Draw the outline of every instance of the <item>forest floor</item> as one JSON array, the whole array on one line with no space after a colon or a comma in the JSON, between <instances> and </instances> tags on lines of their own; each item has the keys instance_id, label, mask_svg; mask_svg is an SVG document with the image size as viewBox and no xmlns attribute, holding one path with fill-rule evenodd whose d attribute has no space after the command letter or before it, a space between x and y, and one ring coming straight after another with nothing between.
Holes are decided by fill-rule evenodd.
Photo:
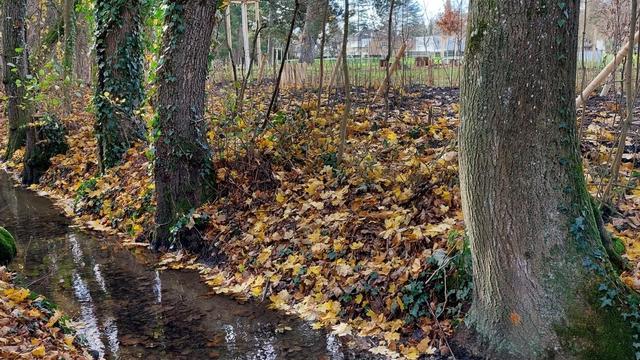
<instances>
[{"instance_id":1,"label":"forest floor","mask_svg":"<svg viewBox=\"0 0 640 360\"><path fill-rule=\"evenodd\" d=\"M13 276L5 267L0 267L0 359L89 359L93 358L84 350L83 345L78 343L74 334L73 323L58 310L45 297L32 293L27 289L14 285Z\"/></svg>"},{"instance_id":2,"label":"forest floor","mask_svg":"<svg viewBox=\"0 0 640 360\"><path fill-rule=\"evenodd\" d=\"M413 360L421 355L446 356L452 352L448 340L463 318L471 297L470 256L464 233L457 169L458 90L419 87L393 97L388 120L383 100L374 104L356 88L354 95L355 114L349 124L347 148L343 165L335 164L342 106L340 97L332 96L319 113L314 110L315 101L312 92L284 91L279 112L274 115L266 131L258 134L253 130L262 122L270 95L260 88L250 88L246 98L251 100L241 117L229 118L226 110L234 95L212 86L207 114L213 125L209 137L213 150L218 188L217 197L188 215L175 227L198 228L210 246L198 256L177 251L163 256L160 267L197 269L213 291L243 300L270 301L271 307L296 315L348 339L353 346L389 357L402 356ZM124 162L100 177L98 171L89 94L78 98L71 116L61 116L68 130L69 153L54 157L52 166L34 189L57 199L69 216L94 229L120 234L128 246L146 246L152 226L154 202L150 160L154 152L142 143L129 151ZM616 207L607 217L607 228L626 245L625 254L634 268L622 274L622 280L637 290L640 285L640 194L636 125L627 143ZM589 189L596 196L606 183L616 137L614 124L619 120L617 104L609 99L591 99L584 119L582 148ZM12 172L21 172L22 149L5 166ZM7 138L2 128L0 138Z\"/></svg>"}]
</instances>

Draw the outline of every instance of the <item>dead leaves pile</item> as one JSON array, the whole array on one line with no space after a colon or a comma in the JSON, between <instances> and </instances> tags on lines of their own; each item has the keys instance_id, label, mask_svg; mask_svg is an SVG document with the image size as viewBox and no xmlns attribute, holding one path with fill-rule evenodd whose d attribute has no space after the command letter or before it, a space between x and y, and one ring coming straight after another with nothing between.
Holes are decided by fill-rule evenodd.
<instances>
[{"instance_id":1,"label":"dead leaves pile","mask_svg":"<svg viewBox=\"0 0 640 360\"><path fill-rule=\"evenodd\" d=\"M268 95L251 88L247 98L257 105L248 107L242 118L224 119L225 96L212 96L208 108L214 127L209 136L216 159L216 176L220 190L217 198L197 211L210 219L203 235L224 254L225 261L216 267L206 267L181 253L165 255L161 267L197 269L216 292L246 299L270 300L272 307L301 317L340 336L368 336L372 352L390 357L418 358L420 354L447 353L444 337L451 335L453 326L461 320L460 304L447 295L442 298L442 277L455 275L447 264L465 248L457 171L456 133L459 124L457 98L450 93L408 93L409 105L384 120L381 109L359 106L349 124L344 167L335 166L341 106L318 113L303 101L285 92L280 113L274 115L274 122L265 132L255 135L253 119L260 121ZM56 157L38 189L67 202L69 211L99 229L114 229L134 239L149 230L154 203L147 149L140 144L128 152L124 163L98 178L92 118L90 114L79 112L63 119L69 128L70 152ZM627 188L608 227L626 243L628 258L636 264L640 259L640 188L634 174L635 157L626 157L622 185ZM590 192L598 194L601 174L611 161L608 155L613 145L612 110L605 107L590 109L591 117L585 130L583 148ZM640 271L623 275L626 282L640 289ZM419 303L411 291L424 294ZM427 314L415 312L416 307L429 310ZM9 165L19 171L19 161Z\"/></svg>"},{"instance_id":2,"label":"dead leaves pile","mask_svg":"<svg viewBox=\"0 0 640 360\"><path fill-rule=\"evenodd\" d=\"M52 165L41 179L40 184L31 187L42 194L55 198L69 216L75 217L82 224L95 230L123 234L134 239L141 235L145 227L149 228L151 222L154 204L153 193L154 188L151 178L146 146L138 143L126 153L124 162L120 165L108 170L106 174L99 176L97 153L97 143L94 133L94 116L86 111L75 111L70 115L61 117L67 129L66 139L69 146L68 152L51 158ZM8 163L3 165L15 174L21 174L23 167L23 149L19 149ZM77 99L74 109L84 109L91 101L91 96L88 92L81 101ZM0 136L6 139L2 129Z\"/></svg>"},{"instance_id":3,"label":"dead leaves pile","mask_svg":"<svg viewBox=\"0 0 640 360\"><path fill-rule=\"evenodd\" d=\"M92 358L85 351L78 347L73 334L65 334L62 329L61 324L68 330L70 325L65 322L61 312L57 310L52 310L50 306L46 305L46 300L41 296L35 296L28 289L16 287L12 284L12 276L4 267L0 267L0 358L5 359L88 359Z\"/></svg>"},{"instance_id":4,"label":"dead leaves pile","mask_svg":"<svg viewBox=\"0 0 640 360\"><path fill-rule=\"evenodd\" d=\"M638 149L640 137L638 125L632 125L625 144L617 187L613 188L613 197L615 209L610 215L606 227L613 235L622 241L626 248L624 255L630 262L634 269L622 273L622 278L625 283L635 289L640 291L640 174L638 170L640 157ZM589 192L596 198L602 195L609 180L611 164L614 157L618 139L616 135L617 128L621 120L618 104L612 101L604 101L595 106L590 106L585 113L586 123L582 146Z\"/></svg>"},{"instance_id":5,"label":"dead leaves pile","mask_svg":"<svg viewBox=\"0 0 640 360\"><path fill-rule=\"evenodd\" d=\"M456 114L457 107L450 98L445 101L426 100L421 107L395 113L384 126L371 112L359 109L350 125L345 165L339 169L334 165L340 110L317 114L314 110L293 105L276 116L277 125L261 134L255 142L262 155L261 163L268 154L277 187L261 189L254 188L247 173L255 173L255 167L247 166L252 171L219 163L217 167L218 185L241 190L228 193L199 209L212 218L204 236L218 247L227 259L220 267L200 269L206 280L218 293L229 294L242 298L269 299L273 307L299 316L313 323L316 328L326 328L341 336L354 335L370 337L373 342L372 351L379 354L416 358L421 354L447 353L442 338L436 330L450 335L453 323L461 319L444 316L436 308L441 301L434 296L427 303L439 316L438 323L431 317L423 316L413 323L404 322L414 303L407 303L402 290L411 282L433 275L438 269L428 263L434 254L450 255L462 247L462 216L460 210L455 143L457 121L454 116L440 116L430 125L422 123L428 106L437 106L442 114ZM251 151L243 151L245 129L254 129L243 118L234 122L219 125L217 132L236 135L224 137L225 147L217 151L235 150L225 156L246 160ZM428 297L432 290L430 284L424 290ZM173 265L182 268L182 261Z\"/></svg>"}]
</instances>

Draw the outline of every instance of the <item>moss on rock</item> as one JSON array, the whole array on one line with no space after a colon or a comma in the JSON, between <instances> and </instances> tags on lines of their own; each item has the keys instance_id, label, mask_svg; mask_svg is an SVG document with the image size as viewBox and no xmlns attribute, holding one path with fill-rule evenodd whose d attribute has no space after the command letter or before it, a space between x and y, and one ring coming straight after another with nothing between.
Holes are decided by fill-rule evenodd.
<instances>
[{"instance_id":1,"label":"moss on rock","mask_svg":"<svg viewBox=\"0 0 640 360\"><path fill-rule=\"evenodd\" d=\"M0 226L0 265L6 265L10 263L15 257L17 253L16 245L15 240L9 231L4 228Z\"/></svg>"}]
</instances>

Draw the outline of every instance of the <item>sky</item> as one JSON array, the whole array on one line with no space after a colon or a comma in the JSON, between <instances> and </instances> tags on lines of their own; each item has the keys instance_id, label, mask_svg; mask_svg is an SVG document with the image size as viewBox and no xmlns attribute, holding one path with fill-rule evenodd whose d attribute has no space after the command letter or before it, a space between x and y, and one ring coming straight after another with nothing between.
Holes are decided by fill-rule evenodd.
<instances>
[{"instance_id":1,"label":"sky","mask_svg":"<svg viewBox=\"0 0 640 360\"><path fill-rule=\"evenodd\" d=\"M431 18L440 13L443 11L444 7L445 0L418 0L418 1L421 5L423 8L425 16Z\"/></svg>"},{"instance_id":2,"label":"sky","mask_svg":"<svg viewBox=\"0 0 640 360\"><path fill-rule=\"evenodd\" d=\"M444 11L444 5L447 0L416 0L422 6L424 15L427 20L433 18ZM462 5L463 8L466 8L468 4L468 0L452 0L451 2L454 8L458 6Z\"/></svg>"}]
</instances>

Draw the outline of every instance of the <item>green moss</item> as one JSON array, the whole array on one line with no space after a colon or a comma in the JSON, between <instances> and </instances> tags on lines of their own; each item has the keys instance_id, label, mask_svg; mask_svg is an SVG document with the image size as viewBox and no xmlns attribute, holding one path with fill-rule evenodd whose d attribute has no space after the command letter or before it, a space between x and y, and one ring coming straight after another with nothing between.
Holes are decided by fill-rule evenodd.
<instances>
[{"instance_id":1,"label":"green moss","mask_svg":"<svg viewBox=\"0 0 640 360\"><path fill-rule=\"evenodd\" d=\"M469 39L467 52L471 54L475 52L479 48L481 44L488 27L487 23L481 20L480 20L477 25L474 29L469 35Z\"/></svg>"},{"instance_id":2,"label":"green moss","mask_svg":"<svg viewBox=\"0 0 640 360\"><path fill-rule=\"evenodd\" d=\"M635 358L633 343L633 332L631 324L624 319L618 307L614 306L601 307L599 303L599 291L594 289L587 299L588 304L576 303L568 315L567 321L565 325L556 326L556 333L560 340L562 348L568 351L579 360L599 360L603 359L614 360L627 360Z\"/></svg>"},{"instance_id":3,"label":"green moss","mask_svg":"<svg viewBox=\"0 0 640 360\"><path fill-rule=\"evenodd\" d=\"M15 257L17 253L16 247L15 240L11 234L4 228L0 226L0 265L6 265L10 263Z\"/></svg>"},{"instance_id":4,"label":"green moss","mask_svg":"<svg viewBox=\"0 0 640 360\"><path fill-rule=\"evenodd\" d=\"M614 237L616 236L612 237L613 246L613 250L619 255L623 255L626 251L626 247L623 241L618 237Z\"/></svg>"}]
</instances>

